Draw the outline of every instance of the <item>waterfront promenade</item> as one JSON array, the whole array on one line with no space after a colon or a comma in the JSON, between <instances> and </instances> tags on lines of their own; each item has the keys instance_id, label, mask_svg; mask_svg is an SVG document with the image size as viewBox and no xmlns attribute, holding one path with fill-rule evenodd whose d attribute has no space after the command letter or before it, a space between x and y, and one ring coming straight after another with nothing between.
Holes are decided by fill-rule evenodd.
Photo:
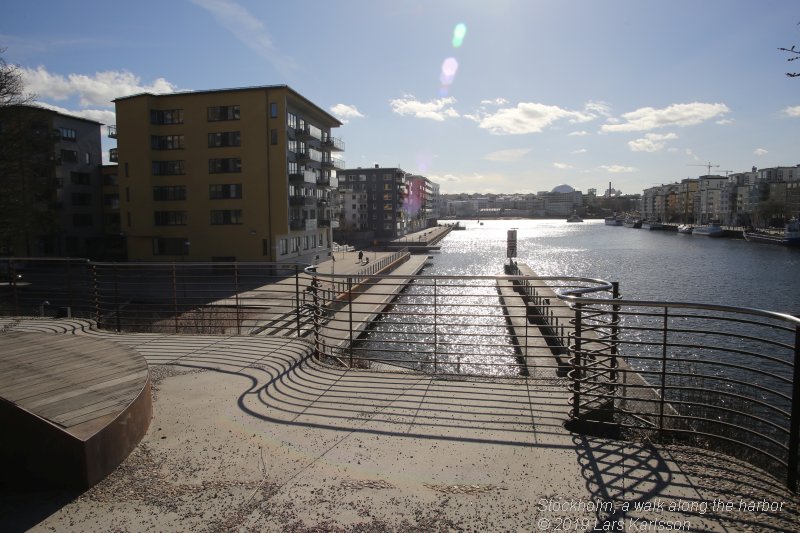
<instances>
[{"instance_id":1,"label":"waterfront promenade","mask_svg":"<svg viewBox=\"0 0 800 533\"><path fill-rule=\"evenodd\" d=\"M798 531L798 502L778 481L743 463L704 450L615 440L567 432L563 425L567 415L567 393L559 380L442 378L410 372L392 373L331 367L312 360L310 344L300 340L264 337L145 334L118 334L94 329L90 323L77 320L3 318L0 327L6 333L38 332L104 340L136 351L147 360L153 383L153 420L143 442L114 473L86 492L32 494L14 491L4 494L0 506L0 529L46 531L451 531L550 531L581 519L579 531L622 520L629 532L651 520L689 525L692 531ZM780 512L757 512L740 507L740 501L778 503ZM731 502L732 508L712 511L714 501Z\"/></svg>"}]
</instances>

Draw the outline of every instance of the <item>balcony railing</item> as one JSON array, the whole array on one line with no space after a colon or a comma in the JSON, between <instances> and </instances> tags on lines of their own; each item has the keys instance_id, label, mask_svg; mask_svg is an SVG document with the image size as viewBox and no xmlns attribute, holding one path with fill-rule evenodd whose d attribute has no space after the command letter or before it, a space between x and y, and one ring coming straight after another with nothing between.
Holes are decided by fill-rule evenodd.
<instances>
[{"instance_id":1,"label":"balcony railing","mask_svg":"<svg viewBox=\"0 0 800 533\"><path fill-rule=\"evenodd\" d=\"M333 137L324 137L322 141L322 146L332 151L345 151L345 143L341 139Z\"/></svg>"},{"instance_id":2,"label":"balcony railing","mask_svg":"<svg viewBox=\"0 0 800 533\"><path fill-rule=\"evenodd\" d=\"M326 169L332 169L345 170L345 163L343 160L335 158L331 158L327 159L322 159L322 167Z\"/></svg>"},{"instance_id":3,"label":"balcony railing","mask_svg":"<svg viewBox=\"0 0 800 533\"><path fill-rule=\"evenodd\" d=\"M117 126L115 125L108 125L107 128L107 135L108 137L113 139L117 139Z\"/></svg>"},{"instance_id":4,"label":"balcony railing","mask_svg":"<svg viewBox=\"0 0 800 533\"><path fill-rule=\"evenodd\" d=\"M314 205L316 202L316 198L312 196L296 195L289 195L289 201L290 205L295 206L299 206Z\"/></svg>"}]
</instances>

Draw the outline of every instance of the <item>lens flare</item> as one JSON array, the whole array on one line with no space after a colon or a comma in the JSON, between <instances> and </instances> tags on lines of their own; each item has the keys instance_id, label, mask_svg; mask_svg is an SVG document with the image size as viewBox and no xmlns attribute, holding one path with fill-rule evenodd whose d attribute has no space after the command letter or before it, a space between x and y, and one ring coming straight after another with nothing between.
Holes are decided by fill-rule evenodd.
<instances>
[{"instance_id":1,"label":"lens flare","mask_svg":"<svg viewBox=\"0 0 800 533\"><path fill-rule=\"evenodd\" d=\"M455 26L453 34L452 43L453 47L458 48L462 45L467 31L466 24L460 23Z\"/></svg>"}]
</instances>

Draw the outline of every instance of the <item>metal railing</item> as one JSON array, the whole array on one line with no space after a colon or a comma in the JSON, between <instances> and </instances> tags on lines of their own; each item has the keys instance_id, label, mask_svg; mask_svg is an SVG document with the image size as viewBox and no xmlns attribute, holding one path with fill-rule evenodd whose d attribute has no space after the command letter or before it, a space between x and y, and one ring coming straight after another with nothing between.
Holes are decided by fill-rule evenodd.
<instances>
[{"instance_id":1,"label":"metal railing","mask_svg":"<svg viewBox=\"0 0 800 533\"><path fill-rule=\"evenodd\" d=\"M499 378L540 378L564 383L564 400L571 399L570 417L576 428L607 425L648 436L674 438L725 451L766 469L796 490L800 441L800 318L762 310L689 303L620 300L617 284L594 279L523 276L512 265L505 276L426 276L403 269L410 254L404 249L345 275L318 273L304 265L263 263L101 263L78 259L0 259L0 314L23 316L68 316L95 319L100 328L133 332L275 335L307 338L314 343L316 356L351 367L420 371L443 375L486 375ZM399 265L392 276L383 273Z\"/></svg>"},{"instance_id":2,"label":"metal railing","mask_svg":"<svg viewBox=\"0 0 800 533\"><path fill-rule=\"evenodd\" d=\"M800 319L789 315L761 310L692 303L634 301L618 299L611 302L573 293L561 296L575 308L574 326L570 344L571 416L576 423L607 424L630 431L663 438L676 438L706 447L710 446L753 463L785 480L791 490L797 489L800 430Z\"/></svg>"}]
</instances>

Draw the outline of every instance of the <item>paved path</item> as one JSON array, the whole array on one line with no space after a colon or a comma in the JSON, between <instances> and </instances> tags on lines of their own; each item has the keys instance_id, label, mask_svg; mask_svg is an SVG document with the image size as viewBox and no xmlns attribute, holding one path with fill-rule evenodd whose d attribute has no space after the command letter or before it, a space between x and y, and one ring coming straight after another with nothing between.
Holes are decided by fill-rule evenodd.
<instances>
[{"instance_id":1,"label":"paved path","mask_svg":"<svg viewBox=\"0 0 800 533\"><path fill-rule=\"evenodd\" d=\"M690 525L692 531L799 530L798 501L775 480L746 465L707 451L612 440L570 433L562 426L568 410L563 384L555 380L440 379L416 373L388 373L327 367L310 359L310 345L298 340L226 336L122 335L96 330L77 320L0 321L2 331L54 331L104 339L135 349L147 358L155 379L154 421L142 444L117 471L92 489L80 495L5 494L0 500L0 530L10 523L40 531L188 531L555 531L556 526L580 521L580 531L622 520L627 531L637 531L645 519ZM714 512L708 507L715 498L738 503L740 497L782 502L781 513ZM689 510L669 512L668 505L682 505ZM635 506L655 506L656 510L635 510Z\"/></svg>"}]
</instances>

